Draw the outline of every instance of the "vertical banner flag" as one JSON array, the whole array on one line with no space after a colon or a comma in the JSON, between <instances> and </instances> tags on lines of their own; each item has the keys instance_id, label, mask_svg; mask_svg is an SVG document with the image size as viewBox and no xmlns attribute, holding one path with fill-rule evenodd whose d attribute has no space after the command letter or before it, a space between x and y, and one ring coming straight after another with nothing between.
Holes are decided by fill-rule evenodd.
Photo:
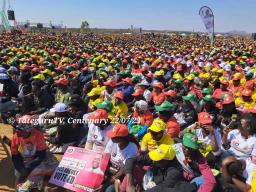
<instances>
[{"instance_id":1,"label":"vertical banner flag","mask_svg":"<svg viewBox=\"0 0 256 192\"><path fill-rule=\"evenodd\" d=\"M206 29L210 40L213 45L214 35L214 16L212 11L209 7L205 6L204 6L200 8L199 13L199 14L201 17Z\"/></svg>"}]
</instances>

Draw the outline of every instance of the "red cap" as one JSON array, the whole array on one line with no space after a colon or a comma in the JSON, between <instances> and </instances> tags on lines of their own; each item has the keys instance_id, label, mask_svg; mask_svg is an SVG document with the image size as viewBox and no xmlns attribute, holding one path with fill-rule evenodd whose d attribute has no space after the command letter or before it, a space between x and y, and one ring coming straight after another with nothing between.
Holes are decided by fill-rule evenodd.
<instances>
[{"instance_id":1,"label":"red cap","mask_svg":"<svg viewBox=\"0 0 256 192\"><path fill-rule=\"evenodd\" d=\"M104 85L108 85L112 87L115 87L117 83L116 82L114 79L111 79L107 80L105 83L104 81Z\"/></svg>"},{"instance_id":2,"label":"red cap","mask_svg":"<svg viewBox=\"0 0 256 192\"><path fill-rule=\"evenodd\" d=\"M133 62L134 65L137 65L138 63L137 59L136 61L135 59Z\"/></svg>"},{"instance_id":3,"label":"red cap","mask_svg":"<svg viewBox=\"0 0 256 192\"><path fill-rule=\"evenodd\" d=\"M89 68L88 67L84 67L80 70L84 71L88 71Z\"/></svg>"},{"instance_id":4,"label":"red cap","mask_svg":"<svg viewBox=\"0 0 256 192\"><path fill-rule=\"evenodd\" d=\"M127 64L128 62L125 58L124 60L123 58L122 63Z\"/></svg>"},{"instance_id":5,"label":"red cap","mask_svg":"<svg viewBox=\"0 0 256 192\"><path fill-rule=\"evenodd\" d=\"M63 71L64 68L61 66L59 66L55 69L58 71Z\"/></svg>"},{"instance_id":6,"label":"red cap","mask_svg":"<svg viewBox=\"0 0 256 192\"><path fill-rule=\"evenodd\" d=\"M177 92L173 90L168 90L170 91L164 92L165 95L170 96L173 98L176 98L177 96Z\"/></svg>"},{"instance_id":7,"label":"red cap","mask_svg":"<svg viewBox=\"0 0 256 192\"><path fill-rule=\"evenodd\" d=\"M97 110L90 114L88 117L89 120L95 120L108 119L108 112L106 110L102 109L97 109Z\"/></svg>"},{"instance_id":8,"label":"red cap","mask_svg":"<svg viewBox=\"0 0 256 192\"><path fill-rule=\"evenodd\" d=\"M72 64L71 66L76 69L78 68L78 65L76 64Z\"/></svg>"},{"instance_id":9,"label":"red cap","mask_svg":"<svg viewBox=\"0 0 256 192\"><path fill-rule=\"evenodd\" d=\"M67 74L73 77L75 77L77 75L72 71L68 73Z\"/></svg>"},{"instance_id":10,"label":"red cap","mask_svg":"<svg viewBox=\"0 0 256 192\"><path fill-rule=\"evenodd\" d=\"M122 100L124 99L124 93L121 91L117 91L114 93L114 97L117 98L118 98Z\"/></svg>"},{"instance_id":11,"label":"red cap","mask_svg":"<svg viewBox=\"0 0 256 192\"><path fill-rule=\"evenodd\" d=\"M248 89L246 89L242 91L242 96L252 96L252 91Z\"/></svg>"},{"instance_id":12,"label":"red cap","mask_svg":"<svg viewBox=\"0 0 256 192\"><path fill-rule=\"evenodd\" d=\"M212 124L212 118L209 113L205 112L202 112L198 114L198 120L201 124L206 125Z\"/></svg>"},{"instance_id":13,"label":"red cap","mask_svg":"<svg viewBox=\"0 0 256 192\"><path fill-rule=\"evenodd\" d=\"M154 88L158 88L163 89L164 87L164 85L160 82L156 82L158 83L155 83L151 86Z\"/></svg>"},{"instance_id":14,"label":"red cap","mask_svg":"<svg viewBox=\"0 0 256 192\"><path fill-rule=\"evenodd\" d=\"M124 137L128 136L129 133L128 128L126 124L120 124L118 123L114 125L113 129L107 132L107 136L110 138L120 137Z\"/></svg>"},{"instance_id":15,"label":"red cap","mask_svg":"<svg viewBox=\"0 0 256 192\"><path fill-rule=\"evenodd\" d=\"M136 89L132 95L135 96L139 96L144 94L144 90L140 88Z\"/></svg>"},{"instance_id":16,"label":"red cap","mask_svg":"<svg viewBox=\"0 0 256 192\"><path fill-rule=\"evenodd\" d=\"M128 77L126 78L125 79L124 77L123 82L127 82L128 84L132 84L132 79Z\"/></svg>"},{"instance_id":17,"label":"red cap","mask_svg":"<svg viewBox=\"0 0 256 192\"><path fill-rule=\"evenodd\" d=\"M69 82L67 78L61 78L59 79L54 81L56 85L57 84L61 84L66 86L70 83Z\"/></svg>"},{"instance_id":18,"label":"red cap","mask_svg":"<svg viewBox=\"0 0 256 192\"><path fill-rule=\"evenodd\" d=\"M234 98L232 96L226 95L228 96L225 96L222 102L222 104L225 104L223 105L228 104L229 104L233 102L234 102Z\"/></svg>"}]
</instances>

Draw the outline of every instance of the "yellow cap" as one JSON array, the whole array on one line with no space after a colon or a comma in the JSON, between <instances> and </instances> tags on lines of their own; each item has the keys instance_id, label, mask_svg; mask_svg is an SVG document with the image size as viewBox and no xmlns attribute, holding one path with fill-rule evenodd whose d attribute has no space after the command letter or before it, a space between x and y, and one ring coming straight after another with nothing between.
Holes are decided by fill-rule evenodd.
<instances>
[{"instance_id":1,"label":"yellow cap","mask_svg":"<svg viewBox=\"0 0 256 192\"><path fill-rule=\"evenodd\" d=\"M95 87L97 88L93 88L87 95L87 96L91 97L95 95L100 95L102 91L99 87Z\"/></svg>"},{"instance_id":2,"label":"yellow cap","mask_svg":"<svg viewBox=\"0 0 256 192\"><path fill-rule=\"evenodd\" d=\"M179 73L175 73L173 76L173 79L178 80L182 80L183 79L181 75Z\"/></svg>"},{"instance_id":3,"label":"yellow cap","mask_svg":"<svg viewBox=\"0 0 256 192\"><path fill-rule=\"evenodd\" d=\"M106 72L102 71L98 73L100 74L98 75L101 75L106 78L108 77L108 74Z\"/></svg>"},{"instance_id":4,"label":"yellow cap","mask_svg":"<svg viewBox=\"0 0 256 192\"><path fill-rule=\"evenodd\" d=\"M96 67L96 64L95 63L91 63L90 65L89 63L89 67Z\"/></svg>"},{"instance_id":5,"label":"yellow cap","mask_svg":"<svg viewBox=\"0 0 256 192\"><path fill-rule=\"evenodd\" d=\"M156 71L155 74L157 76L163 76L164 75L164 71L162 70L158 71Z\"/></svg>"},{"instance_id":6,"label":"yellow cap","mask_svg":"<svg viewBox=\"0 0 256 192\"><path fill-rule=\"evenodd\" d=\"M48 69L45 69L45 70L40 73L44 73L43 74L45 73L49 75L52 75L52 71Z\"/></svg>"},{"instance_id":7,"label":"yellow cap","mask_svg":"<svg viewBox=\"0 0 256 192\"><path fill-rule=\"evenodd\" d=\"M161 119L155 119L152 124L149 128L149 130L153 131L154 132L159 132L164 130L166 126L166 122L165 124Z\"/></svg>"},{"instance_id":8,"label":"yellow cap","mask_svg":"<svg viewBox=\"0 0 256 192\"><path fill-rule=\"evenodd\" d=\"M195 75L194 74L190 74L186 77L187 81L188 79L189 81L194 79L195 77Z\"/></svg>"},{"instance_id":9,"label":"yellow cap","mask_svg":"<svg viewBox=\"0 0 256 192\"><path fill-rule=\"evenodd\" d=\"M210 71L213 72L217 72L218 70L218 68L214 68Z\"/></svg>"},{"instance_id":10,"label":"yellow cap","mask_svg":"<svg viewBox=\"0 0 256 192\"><path fill-rule=\"evenodd\" d=\"M219 69L218 68L217 73L223 73L225 71L223 69Z\"/></svg>"},{"instance_id":11,"label":"yellow cap","mask_svg":"<svg viewBox=\"0 0 256 192\"><path fill-rule=\"evenodd\" d=\"M38 79L44 81L45 80L45 76L43 74L39 74L35 76L33 76L33 79Z\"/></svg>"},{"instance_id":12,"label":"yellow cap","mask_svg":"<svg viewBox=\"0 0 256 192\"><path fill-rule=\"evenodd\" d=\"M105 63L101 63L97 66L100 68L101 67L105 67L106 66Z\"/></svg>"},{"instance_id":13,"label":"yellow cap","mask_svg":"<svg viewBox=\"0 0 256 192\"><path fill-rule=\"evenodd\" d=\"M175 150L169 145L163 144L161 144L158 148L150 152L149 151L149 156L151 160L155 161L166 160L173 160L176 154Z\"/></svg>"}]
</instances>

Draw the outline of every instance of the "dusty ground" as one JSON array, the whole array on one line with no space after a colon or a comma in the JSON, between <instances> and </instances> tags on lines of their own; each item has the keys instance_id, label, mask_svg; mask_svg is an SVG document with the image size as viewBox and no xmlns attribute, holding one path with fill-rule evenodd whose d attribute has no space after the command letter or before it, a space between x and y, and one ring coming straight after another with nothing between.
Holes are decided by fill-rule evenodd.
<instances>
[{"instance_id":1,"label":"dusty ground","mask_svg":"<svg viewBox=\"0 0 256 192\"><path fill-rule=\"evenodd\" d=\"M14 191L14 172L12 164L11 159L9 148L9 147L3 144L2 140L0 140L0 192L7 192ZM5 134L7 137L11 137L12 135L12 129L10 126L2 124L0 124L0 135L2 138Z\"/></svg>"}]
</instances>

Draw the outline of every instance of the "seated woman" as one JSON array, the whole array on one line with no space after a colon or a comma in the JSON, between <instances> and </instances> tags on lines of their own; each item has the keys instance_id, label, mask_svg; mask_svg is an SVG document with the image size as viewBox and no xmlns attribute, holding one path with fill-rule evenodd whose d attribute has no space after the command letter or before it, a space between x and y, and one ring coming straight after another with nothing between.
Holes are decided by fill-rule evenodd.
<instances>
[{"instance_id":1,"label":"seated woman","mask_svg":"<svg viewBox=\"0 0 256 192\"><path fill-rule=\"evenodd\" d=\"M138 147L139 145L133 136L129 134L128 130L127 125L123 124L115 124L113 128L114 129L107 132L107 136L112 139L108 142L108 143L106 148L104 152L108 153L111 155L110 162L109 173L109 178L112 177L112 181L105 182L109 185L109 186L107 190L105 191L111 192L109 191L114 191L115 187L113 182L115 182L117 189L116 191L119 191L120 185L121 182L124 176L124 167L125 161L129 158L136 156L136 155L138 151Z\"/></svg>"},{"instance_id":2,"label":"seated woman","mask_svg":"<svg viewBox=\"0 0 256 192\"><path fill-rule=\"evenodd\" d=\"M227 150L225 151L224 152L225 156L233 156L237 158L238 159L244 159L249 158L254 148L256 148L256 131L255 126L256 122L256 118L248 114L241 117L238 127L232 130L230 126L225 127L223 131L222 139L223 147Z\"/></svg>"},{"instance_id":3,"label":"seated woman","mask_svg":"<svg viewBox=\"0 0 256 192\"><path fill-rule=\"evenodd\" d=\"M11 140L11 146L12 160L15 170L15 177L16 179L15 184L17 188L17 191L28 191L33 188L42 187L38 184L40 184L44 176L51 175L54 170L58 164L57 160L53 156L52 154L47 151L47 147L46 143L44 139L43 133L34 128L32 124L31 125L32 120L32 116L26 115L18 119L14 128L14 134Z\"/></svg>"}]
</instances>

